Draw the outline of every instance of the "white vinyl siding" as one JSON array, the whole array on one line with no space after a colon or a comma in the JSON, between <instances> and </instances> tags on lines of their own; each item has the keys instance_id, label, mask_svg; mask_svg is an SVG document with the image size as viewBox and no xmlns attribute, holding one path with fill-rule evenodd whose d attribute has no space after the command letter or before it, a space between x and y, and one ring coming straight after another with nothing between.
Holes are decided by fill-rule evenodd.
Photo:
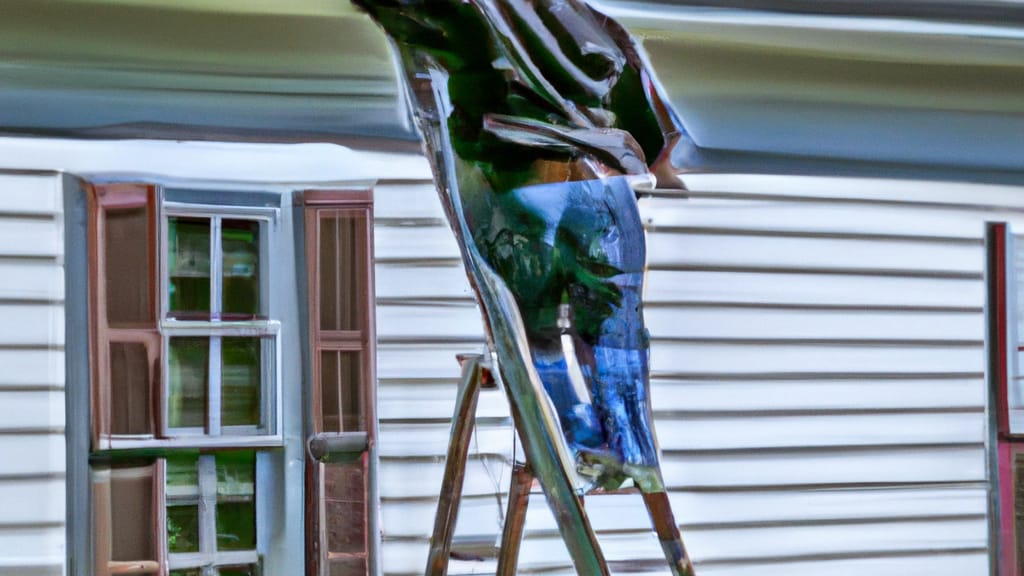
<instances>
[{"instance_id":1,"label":"white vinyl siding","mask_svg":"<svg viewBox=\"0 0 1024 576\"><path fill-rule=\"evenodd\" d=\"M913 574L986 574L989 562L986 477L984 223L995 220L1024 223L1020 191L1009 187L818 178L692 176L687 194L658 193L639 202L649 236L645 314L652 337L652 394L664 471L675 513L701 576ZM482 349L481 323L452 238L430 182L377 187L376 266L382 517L384 572L393 576L422 573L443 469L458 370L454 354ZM492 573L514 439L501 391L484 391L453 549L485 557L480 561L452 560L450 574ZM586 505L614 573L668 573L638 494L587 497ZM535 493L530 505L520 563L520 573L575 574L542 495Z\"/></svg>"},{"instance_id":2,"label":"white vinyl siding","mask_svg":"<svg viewBox=\"0 0 1024 576\"><path fill-rule=\"evenodd\" d=\"M65 471L64 328L63 227L59 176L53 175L34 175L0 172L0 463L0 568L2 574L59 575L65 571Z\"/></svg>"}]
</instances>

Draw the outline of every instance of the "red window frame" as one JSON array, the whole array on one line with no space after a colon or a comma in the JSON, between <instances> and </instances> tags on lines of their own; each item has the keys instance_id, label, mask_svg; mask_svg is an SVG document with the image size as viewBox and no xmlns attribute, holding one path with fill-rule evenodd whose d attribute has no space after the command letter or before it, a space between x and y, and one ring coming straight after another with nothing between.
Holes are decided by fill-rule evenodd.
<instances>
[{"instance_id":1,"label":"red window frame","mask_svg":"<svg viewBox=\"0 0 1024 576\"><path fill-rule=\"evenodd\" d=\"M1024 470L1024 434L1014 434L1011 428L1009 395L1015 377L1011 370L1016 353L1024 348L1019 346L1014 335L1017 312L1012 306L1015 270L1010 227L1004 223L989 223L987 232L988 254L989 261L987 266L989 315L988 338L991 388L990 405L995 412L994 419L995 460L992 471L992 479L997 487L993 494L996 505L992 508L997 517L991 528L995 533L993 541L998 551L995 560L999 576L1023 576L1021 564L1024 560L1018 552L1016 510L1024 504L1016 498L1016 487Z\"/></svg>"}]
</instances>

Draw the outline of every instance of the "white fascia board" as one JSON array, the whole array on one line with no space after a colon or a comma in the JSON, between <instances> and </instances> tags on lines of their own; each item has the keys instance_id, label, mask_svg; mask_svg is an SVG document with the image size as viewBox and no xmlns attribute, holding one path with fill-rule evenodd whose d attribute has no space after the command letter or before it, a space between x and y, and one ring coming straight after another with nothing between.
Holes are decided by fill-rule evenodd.
<instances>
[{"instance_id":1,"label":"white fascia board","mask_svg":"<svg viewBox=\"0 0 1024 576\"><path fill-rule=\"evenodd\" d=\"M95 180L136 178L169 184L192 181L246 183L257 185L287 185L291 187L341 185L385 179L403 179L430 180L431 174L427 160L422 155L358 150L334 144L319 143L299 144L276 144L143 140L120 140L98 141L40 138L0 137L0 170L68 172Z\"/></svg>"}]
</instances>

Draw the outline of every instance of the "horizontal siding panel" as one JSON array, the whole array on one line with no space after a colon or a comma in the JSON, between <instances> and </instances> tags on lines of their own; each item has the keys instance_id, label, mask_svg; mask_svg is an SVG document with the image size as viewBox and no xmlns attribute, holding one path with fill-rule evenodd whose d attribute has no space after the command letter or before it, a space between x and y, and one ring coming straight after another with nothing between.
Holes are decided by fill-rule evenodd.
<instances>
[{"instance_id":1,"label":"horizontal siding panel","mask_svg":"<svg viewBox=\"0 0 1024 576\"><path fill-rule=\"evenodd\" d=\"M405 499L411 498L436 500L441 489L445 462L440 457L432 460L381 458L379 492L384 505L403 505L399 503L389 503L388 500ZM476 451L472 444L463 487L463 496L483 496L492 497L503 490L507 490L507 472L508 466L504 461L494 458L477 458L473 456ZM385 525L384 532L389 529Z\"/></svg>"},{"instance_id":2,"label":"horizontal siding panel","mask_svg":"<svg viewBox=\"0 0 1024 576\"><path fill-rule=\"evenodd\" d=\"M404 339L408 340L427 339L435 341L449 339L483 341L483 329L481 313L473 301L450 304L426 305L377 305L377 336L383 340L394 339Z\"/></svg>"},{"instance_id":3,"label":"horizontal siding panel","mask_svg":"<svg viewBox=\"0 0 1024 576\"><path fill-rule=\"evenodd\" d=\"M709 418L690 416L679 418L660 417L656 422L657 436L662 449L668 451L686 451L816 447L873 446L894 445L984 443L986 436L985 432L986 418L983 412L970 413L820 415L765 417L757 415Z\"/></svg>"},{"instance_id":4,"label":"horizontal siding panel","mask_svg":"<svg viewBox=\"0 0 1024 576\"><path fill-rule=\"evenodd\" d=\"M392 424L382 423L379 427L379 454L382 458L435 457L443 460L447 453L451 428L448 423L432 424L413 423L409 424ZM501 454L511 457L513 446L514 431L509 420L506 424L497 426L478 423L473 433L471 453Z\"/></svg>"},{"instance_id":5,"label":"horizontal siding panel","mask_svg":"<svg viewBox=\"0 0 1024 576\"><path fill-rule=\"evenodd\" d=\"M647 309L645 313L647 327L654 338L688 338L795 339L916 340L973 340L981 342L985 334L984 316L976 312L911 312L895 310L887 311L783 310L776 309L694 308L665 306Z\"/></svg>"},{"instance_id":6,"label":"horizontal siding panel","mask_svg":"<svg viewBox=\"0 0 1024 576\"><path fill-rule=\"evenodd\" d=\"M16 261L3 261L0 257L0 276L3 280L0 284L0 300L36 300L57 301L63 299L64 293L63 269L50 262Z\"/></svg>"},{"instance_id":7,"label":"horizontal siding panel","mask_svg":"<svg viewBox=\"0 0 1024 576\"><path fill-rule=\"evenodd\" d=\"M967 347L957 346L840 346L817 344L802 345L769 343L746 346L742 345L692 342L678 343L653 340L651 362L653 375L696 373L746 374L802 372L815 373L847 373L853 375L860 373L980 373L984 370L985 356L981 345Z\"/></svg>"},{"instance_id":8,"label":"horizontal siding panel","mask_svg":"<svg viewBox=\"0 0 1024 576\"><path fill-rule=\"evenodd\" d=\"M834 523L869 523L913 518L920 520L977 517L987 504L985 488L917 488L911 489L770 491L761 493L708 493L670 492L672 507L685 530L695 530L751 527L766 524L812 525ZM639 494L590 495L585 501L588 515L597 532L621 530L651 530L651 521ZM386 535L428 538L431 534L437 504L433 501L390 503L383 510ZM501 532L496 498L468 498L461 501L455 537L483 539ZM535 489L531 495L526 522L532 531L556 531L557 525L541 491Z\"/></svg>"},{"instance_id":9,"label":"horizontal siding panel","mask_svg":"<svg viewBox=\"0 0 1024 576\"><path fill-rule=\"evenodd\" d=\"M378 345L377 352L378 363L377 374L378 378L388 380L412 380L426 378L441 378L458 379L461 370L456 359L457 354L485 352L486 348L482 339L479 345L452 343L430 344L402 344L382 343Z\"/></svg>"},{"instance_id":10,"label":"horizontal siding panel","mask_svg":"<svg viewBox=\"0 0 1024 576\"><path fill-rule=\"evenodd\" d=\"M847 235L885 235L927 238L956 238L980 243L984 234L984 225L977 214L956 209L913 206L897 206L872 204L848 205L839 210L835 204L810 201L800 202L693 198L684 200L659 197L641 199L640 212L650 231L658 233L665 227L683 228L697 230L741 230L772 233ZM998 219L1003 216L1017 217L1015 213L1008 211L1004 213L989 213L989 218Z\"/></svg>"},{"instance_id":11,"label":"horizontal siding panel","mask_svg":"<svg viewBox=\"0 0 1024 576\"><path fill-rule=\"evenodd\" d=\"M437 219L444 220L446 216L438 198L438 194L432 182L428 181L421 183L399 184L378 184L374 190L374 218L395 219Z\"/></svg>"},{"instance_id":12,"label":"horizontal siding panel","mask_svg":"<svg viewBox=\"0 0 1024 576\"><path fill-rule=\"evenodd\" d=\"M0 178L0 214L54 215L59 212L60 188L58 177L50 175L43 176L3 174Z\"/></svg>"},{"instance_id":13,"label":"horizontal siding panel","mask_svg":"<svg viewBox=\"0 0 1024 576\"><path fill-rule=\"evenodd\" d=\"M742 489L802 486L815 487L904 484L909 483L946 483L983 482L985 478L984 453L982 446L965 447L916 447L906 450L881 447L869 450L848 451L828 449L812 452L796 450L789 453L758 453L755 449L745 453L674 456L663 458L662 466L667 485L674 490ZM437 497L444 468L443 456L430 459L383 459L381 497ZM507 489L504 484L495 486L498 466L493 459L477 459L471 460L471 472L467 472L465 493L475 495L490 494Z\"/></svg>"},{"instance_id":14,"label":"horizontal siding panel","mask_svg":"<svg viewBox=\"0 0 1024 576\"><path fill-rule=\"evenodd\" d=\"M947 576L981 575L989 573L989 554L984 551L957 553L945 553L939 551L934 553L918 554L907 557L890 556L879 558L862 557L835 559L814 559L795 562L748 563L741 565L724 564L700 566L700 576L866 576L908 576L912 575Z\"/></svg>"},{"instance_id":15,"label":"horizontal siding panel","mask_svg":"<svg viewBox=\"0 0 1024 576\"><path fill-rule=\"evenodd\" d=\"M15 525L61 523L65 520L66 486L63 478L6 481L0 481L0 508L4 511L0 518L0 535L5 525Z\"/></svg>"},{"instance_id":16,"label":"horizontal siding panel","mask_svg":"<svg viewBox=\"0 0 1024 576\"><path fill-rule=\"evenodd\" d=\"M848 308L880 306L920 306L946 308L971 308L980 311L985 299L982 279L958 279L812 274L793 274L768 270L762 273L676 270L648 270L645 297L648 302L668 303L691 302L705 303L732 302L752 304L796 306L844 306Z\"/></svg>"},{"instance_id":17,"label":"horizontal siding panel","mask_svg":"<svg viewBox=\"0 0 1024 576\"><path fill-rule=\"evenodd\" d=\"M457 259L461 257L458 246L452 232L447 226L386 227L375 227L374 234L375 257L379 260L400 259Z\"/></svg>"},{"instance_id":18,"label":"horizontal siding panel","mask_svg":"<svg viewBox=\"0 0 1024 576\"><path fill-rule=\"evenodd\" d=\"M65 527L30 527L10 529L0 529L0 569L10 566L23 566L34 567L54 565L61 565L63 561L65 539ZM0 571L5 574L19 574L16 572Z\"/></svg>"},{"instance_id":19,"label":"horizontal siding panel","mask_svg":"<svg viewBox=\"0 0 1024 576\"><path fill-rule=\"evenodd\" d=\"M704 194L713 193L723 198L753 196L787 196L797 200L819 199L834 200L862 200L885 203L902 202L925 204L945 204L983 208L1024 208L1021 187L985 184L891 179L847 178L758 174L688 174L680 176L690 190ZM977 214L978 220L984 220L986 214Z\"/></svg>"},{"instance_id":20,"label":"horizontal siding panel","mask_svg":"<svg viewBox=\"0 0 1024 576\"><path fill-rule=\"evenodd\" d=\"M905 553L910 551L929 552L945 549L985 549L987 537L987 525L984 518L899 522L881 524L870 523L843 525L755 528L735 530L708 530L690 531L686 537L691 546L705 552L694 557L698 562L703 559L721 561L765 557L791 557L844 554L868 555L887 552Z\"/></svg>"},{"instance_id":21,"label":"horizontal siding panel","mask_svg":"<svg viewBox=\"0 0 1024 576\"><path fill-rule=\"evenodd\" d=\"M988 572L988 558L986 553L978 551L955 551L951 553L910 554L902 556L888 554L880 556L832 559L806 559L789 562L754 562L698 564L699 576L902 576L924 574L931 576L961 576L965 574L984 574ZM497 561L489 560L472 562L451 560L449 573L453 576L473 574L494 574ZM642 565L628 562L611 566L613 573L641 574L648 576L670 576L668 570L655 562ZM541 571L520 569L520 574L542 574L546 576L578 576L574 569L567 567L563 569L555 568L546 568ZM418 576L418 572L398 573Z\"/></svg>"},{"instance_id":22,"label":"horizontal siding panel","mask_svg":"<svg viewBox=\"0 0 1024 576\"><path fill-rule=\"evenodd\" d=\"M686 544L692 551L701 550L701 554L693 553L699 571L703 562L721 562L765 558L788 558L801 559L842 554L858 557L897 553L930 553L947 548L980 551L986 544L985 519L795 527L763 527L752 529L713 531L688 531L684 536ZM654 535L605 534L598 537L608 562L663 562L662 552ZM563 541L556 534L533 538L528 531L519 555L521 572L547 567L570 567L571 563ZM388 573L412 573L421 568L425 561L426 543L384 540L384 558L395 558L388 565Z\"/></svg>"},{"instance_id":23,"label":"horizontal siding panel","mask_svg":"<svg viewBox=\"0 0 1024 576\"><path fill-rule=\"evenodd\" d=\"M735 530L692 530L685 533L684 538L699 569L700 561L721 562L762 558L802 558L843 554L866 556L876 554L917 552L926 553L948 548L982 550L986 544L986 522L978 519L893 523L787 527L763 527ZM599 536L606 559L610 562L645 561L663 561L662 552L653 533L641 535L611 534ZM533 538L527 532L520 555L520 566L571 565L564 543L555 535Z\"/></svg>"},{"instance_id":24,"label":"horizontal siding panel","mask_svg":"<svg viewBox=\"0 0 1024 576\"><path fill-rule=\"evenodd\" d=\"M781 344L743 345L693 342L677 343L655 340L652 344L652 374L656 376L696 374L719 374L726 380L729 374L746 375L769 373L847 373L854 377L858 374L891 373L915 374L982 373L984 366L984 354L981 346L849 346ZM382 379L458 378L459 372L456 354L481 352L484 346L454 343L436 344L385 344L378 345L378 377Z\"/></svg>"},{"instance_id":25,"label":"horizontal siding panel","mask_svg":"<svg viewBox=\"0 0 1024 576\"><path fill-rule=\"evenodd\" d=\"M0 218L0 256L37 257L54 258L62 254L62 245L63 241L61 223L56 220L22 220L14 218Z\"/></svg>"},{"instance_id":26,"label":"horizontal siding panel","mask_svg":"<svg viewBox=\"0 0 1024 576\"><path fill-rule=\"evenodd\" d=\"M742 380L707 382L659 379L655 377L652 381L652 404L657 411L684 411L698 413L704 411L771 411L815 410L820 411L966 408L983 409L986 401L982 379L920 380L849 380L763 381Z\"/></svg>"},{"instance_id":27,"label":"horizontal siding panel","mask_svg":"<svg viewBox=\"0 0 1024 576\"><path fill-rule=\"evenodd\" d=\"M63 474L65 467L65 439L62 433L0 435L0 462L4 462L3 470L0 474L0 480L5 475L34 475Z\"/></svg>"},{"instance_id":28,"label":"horizontal siding panel","mask_svg":"<svg viewBox=\"0 0 1024 576\"><path fill-rule=\"evenodd\" d=\"M468 300L474 298L461 261L454 261L438 266L407 264L392 264L378 261L375 267L375 287L378 300L404 299L409 300L435 298ZM382 255L379 249L376 253L379 259Z\"/></svg>"},{"instance_id":29,"label":"horizontal siding panel","mask_svg":"<svg viewBox=\"0 0 1024 576\"><path fill-rule=\"evenodd\" d=\"M65 423L65 410L64 393L60 391L43 390L33 391L4 391L0 387L0 432L7 430L14 430L30 428L63 430Z\"/></svg>"},{"instance_id":30,"label":"horizontal siding panel","mask_svg":"<svg viewBox=\"0 0 1024 576\"><path fill-rule=\"evenodd\" d=\"M64 321L63 306L59 305L33 304L0 304L0 346L9 345L64 345Z\"/></svg>"},{"instance_id":31,"label":"horizontal siding panel","mask_svg":"<svg viewBox=\"0 0 1024 576\"><path fill-rule=\"evenodd\" d=\"M688 455L684 457L667 457L663 459L662 468L666 483L672 489L704 489L752 487L835 485L854 486L864 484L980 482L986 479L984 449L978 447L917 447L907 450L883 448L861 451L848 451L829 449L814 452L794 451L790 453L759 453L754 450L745 453L729 454Z\"/></svg>"},{"instance_id":32,"label":"horizontal siding panel","mask_svg":"<svg viewBox=\"0 0 1024 576\"><path fill-rule=\"evenodd\" d=\"M876 240L755 236L655 233L649 235L647 241L648 265L653 268L750 267L832 270L881 270L894 272L928 273L981 274L984 262L983 246L909 241L897 242Z\"/></svg>"},{"instance_id":33,"label":"horizontal siding panel","mask_svg":"<svg viewBox=\"0 0 1024 576\"><path fill-rule=\"evenodd\" d=\"M397 420L413 421L418 419L425 420L446 420L451 418L453 413L458 382L454 379L441 384L389 382L379 384L377 392L378 404L378 416L382 422ZM509 407L502 391L496 389L482 390L478 398L476 414L478 418L501 418L509 415Z\"/></svg>"},{"instance_id":34,"label":"horizontal siding panel","mask_svg":"<svg viewBox=\"0 0 1024 576\"><path fill-rule=\"evenodd\" d=\"M0 348L0 377L0 390L9 385L36 385L59 386L63 385L65 373L64 366L64 355L62 351L54 350L13 350Z\"/></svg>"}]
</instances>

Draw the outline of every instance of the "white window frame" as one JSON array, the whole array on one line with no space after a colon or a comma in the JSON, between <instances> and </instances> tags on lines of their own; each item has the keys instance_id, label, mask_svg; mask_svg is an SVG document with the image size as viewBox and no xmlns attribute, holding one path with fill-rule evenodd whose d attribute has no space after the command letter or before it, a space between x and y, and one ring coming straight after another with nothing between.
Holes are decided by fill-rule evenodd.
<instances>
[{"instance_id":1,"label":"white window frame","mask_svg":"<svg viewBox=\"0 0 1024 576\"><path fill-rule=\"evenodd\" d=\"M248 565L259 565L259 554L257 549L240 551L217 551L216 509L217 501L217 476L215 455L211 454L198 455L197 463L199 530L199 552L177 553L167 552L168 570L201 569L203 576L216 576L217 569ZM166 509L172 492L167 484L166 464L164 468L164 496L162 517L166 518ZM256 506L258 501L258 483L254 470L253 483L253 505ZM166 540L166 527L160 537Z\"/></svg>"},{"instance_id":2,"label":"white window frame","mask_svg":"<svg viewBox=\"0 0 1024 576\"><path fill-rule=\"evenodd\" d=\"M208 446L269 447L282 445L281 400L281 365L280 321L270 319L270 278L272 237L276 235L280 212L279 208L171 202L162 201L158 217L160 254L160 327L163 337L163 360L161 364L161 434L165 444L184 444L203 447ZM179 320L168 317L169 307L168 288L170 284L169 255L169 219L178 217L210 219L210 304L212 320ZM256 221L260 223L259 244L259 313L267 320L228 321L217 319L222 303L222 284L223 252L221 244L221 227L223 219ZM261 426L222 427L220 423L221 360L220 345L222 338L232 336L261 337ZM184 336L210 337L206 424L204 428L170 428L168 424L170 339Z\"/></svg>"}]
</instances>

